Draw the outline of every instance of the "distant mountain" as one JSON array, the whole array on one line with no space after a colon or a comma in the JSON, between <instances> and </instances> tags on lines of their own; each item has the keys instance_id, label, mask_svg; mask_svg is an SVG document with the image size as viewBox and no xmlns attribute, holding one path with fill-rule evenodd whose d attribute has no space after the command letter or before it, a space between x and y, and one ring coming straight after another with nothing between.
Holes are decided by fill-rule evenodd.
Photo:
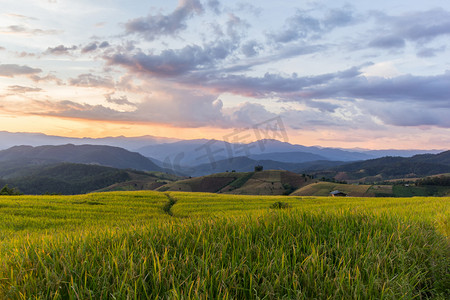
<instances>
[{"instance_id":1,"label":"distant mountain","mask_svg":"<svg viewBox=\"0 0 450 300\"><path fill-rule=\"evenodd\" d=\"M184 168L184 171L191 176L202 176L210 174L230 171L243 172L247 172L254 171L255 166L259 165L263 166L264 170L284 170L299 173L322 170L334 167L345 163L344 162L326 161L327 160L298 163L293 163L270 160L256 160L243 156L220 160L214 163L207 163L191 167Z\"/></svg>"},{"instance_id":2,"label":"distant mountain","mask_svg":"<svg viewBox=\"0 0 450 300\"><path fill-rule=\"evenodd\" d=\"M438 154L434 154L416 155L410 158L396 157L386 157L358 162L351 163L332 168L327 172L322 174L330 175L339 180L360 180L368 182L380 181L399 178L412 178L421 177L445 173L450 173L450 151L446 151Z\"/></svg>"},{"instance_id":3,"label":"distant mountain","mask_svg":"<svg viewBox=\"0 0 450 300\"><path fill-rule=\"evenodd\" d=\"M442 150L413 150L415 149L409 150L398 150L394 149L384 150L366 150L364 149L359 152L361 152L376 157L374 158L379 158L389 156L410 157L420 154L437 154L442 152Z\"/></svg>"},{"instance_id":4,"label":"distant mountain","mask_svg":"<svg viewBox=\"0 0 450 300\"><path fill-rule=\"evenodd\" d=\"M326 160L328 159L323 156L306 152L270 152L266 153L256 154L248 156L250 158L254 160L269 160L290 163L301 163L315 161Z\"/></svg>"},{"instance_id":5,"label":"distant mountain","mask_svg":"<svg viewBox=\"0 0 450 300\"><path fill-rule=\"evenodd\" d=\"M70 144L81 145L85 144L98 145L106 145L124 148L128 150L133 150L149 145L153 145L161 143L166 143L178 141L178 139L171 138L157 137L149 135L137 137L128 137L120 136L116 137L94 138L75 138L47 135L40 133L15 133L4 131L0 131L0 150L7 149L14 146L25 145L34 146L53 145Z\"/></svg>"},{"instance_id":6,"label":"distant mountain","mask_svg":"<svg viewBox=\"0 0 450 300\"><path fill-rule=\"evenodd\" d=\"M100 165L122 169L132 169L146 171L162 171L164 170L147 158L138 153L132 152L118 147L91 145L80 145L66 144L68 145L50 146L40 146L36 147L28 146L17 146L4 150L0 151L0 162L8 162L14 166L14 162L22 165L24 161L33 164L44 164L60 162L64 162L88 164Z\"/></svg>"},{"instance_id":7,"label":"distant mountain","mask_svg":"<svg viewBox=\"0 0 450 300\"><path fill-rule=\"evenodd\" d=\"M286 162L300 162L320 160L343 161L354 161L372 159L387 156L397 156L408 157L418 154L430 153L435 154L441 152L437 150L383 150L349 149L327 148L314 146L310 147L268 139L246 144L230 143L223 141L202 139L192 140L183 140L172 138L158 137L149 135L136 137L126 137L122 136L99 138L75 138L47 135L39 133L15 133L0 131L0 150L21 145L37 146L70 144L79 145L87 144L96 145L105 145L123 148L132 151L138 152L143 155L152 158L156 164L167 168L188 166L192 166L233 157L246 156L257 160L264 159ZM306 153L298 158L282 159L271 157L271 153L284 153L284 158L290 152ZM263 155L256 158L255 155Z\"/></svg>"},{"instance_id":8,"label":"distant mountain","mask_svg":"<svg viewBox=\"0 0 450 300\"><path fill-rule=\"evenodd\" d=\"M341 161L354 161L374 158L374 156L359 152L344 151L340 149L330 148L309 147L282 142L275 140L263 140L246 144L236 144L215 140L188 140L154 145L150 145L136 150L144 155L161 161L166 168L178 168L191 167L203 164L214 163L221 160L234 158L244 156L256 159L273 160L284 162L302 162L322 160Z\"/></svg>"}]
</instances>

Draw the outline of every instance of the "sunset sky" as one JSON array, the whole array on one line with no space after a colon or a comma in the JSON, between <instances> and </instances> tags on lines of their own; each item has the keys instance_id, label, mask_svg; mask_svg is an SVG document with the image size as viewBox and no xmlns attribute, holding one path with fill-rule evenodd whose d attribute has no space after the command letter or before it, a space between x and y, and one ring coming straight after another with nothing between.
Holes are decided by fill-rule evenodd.
<instances>
[{"instance_id":1,"label":"sunset sky","mask_svg":"<svg viewBox=\"0 0 450 300\"><path fill-rule=\"evenodd\" d=\"M33 132L74 137L134 136L149 135L182 138L222 138L237 129L242 129L275 117L282 119L291 143L349 148L450 149L450 0L308 1L265 1L174 0L154 1L132 0L0 0L0 131Z\"/></svg>"}]
</instances>

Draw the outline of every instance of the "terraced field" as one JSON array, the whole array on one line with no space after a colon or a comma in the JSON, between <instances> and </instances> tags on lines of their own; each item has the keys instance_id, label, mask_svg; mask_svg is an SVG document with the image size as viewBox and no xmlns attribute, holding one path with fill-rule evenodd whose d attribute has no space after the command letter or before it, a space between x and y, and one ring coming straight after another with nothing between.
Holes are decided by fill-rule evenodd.
<instances>
[{"instance_id":1,"label":"terraced field","mask_svg":"<svg viewBox=\"0 0 450 300\"><path fill-rule=\"evenodd\" d=\"M201 299L209 298L218 299L278 299L283 297L293 299L340 299L344 298L375 299L448 299L450 295L450 243L450 198L415 197L411 198L346 198L282 196L246 196L203 193L142 191L138 192L113 192L71 196L0 196L0 299L146 299L150 298Z\"/></svg>"}]
</instances>

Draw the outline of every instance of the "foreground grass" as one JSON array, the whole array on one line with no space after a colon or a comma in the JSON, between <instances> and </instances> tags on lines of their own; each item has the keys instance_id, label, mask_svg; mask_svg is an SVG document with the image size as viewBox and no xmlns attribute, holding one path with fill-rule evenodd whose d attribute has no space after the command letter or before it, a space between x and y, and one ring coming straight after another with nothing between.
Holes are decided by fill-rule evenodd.
<instances>
[{"instance_id":1,"label":"foreground grass","mask_svg":"<svg viewBox=\"0 0 450 300\"><path fill-rule=\"evenodd\" d=\"M348 198L344 199L283 197L249 197L206 194L145 192L147 193L114 193L87 195L81 200L72 197L40 198L0 198L0 214L6 207L9 215L22 210L10 208L11 203L24 201L42 213L50 206L61 212L47 215L47 219L54 220L58 217L71 216L69 224L49 223L40 231L37 223L23 221L35 215L29 213L18 215L1 228L3 232L16 232L15 238L3 238L0 250L0 298L35 299L134 299L157 298L227 298L231 299L254 298L338 299L345 298L375 299L450 298L448 223L449 198L373 199ZM77 201L87 201L81 205L91 210L87 215L96 217L85 224L80 224L80 219L87 220L86 213L67 204ZM278 201L287 202L292 209L270 210L270 205ZM16 223L29 224L28 231L26 226L14 227ZM165 211L170 200L170 214ZM102 203L94 205L88 201Z\"/></svg>"}]
</instances>

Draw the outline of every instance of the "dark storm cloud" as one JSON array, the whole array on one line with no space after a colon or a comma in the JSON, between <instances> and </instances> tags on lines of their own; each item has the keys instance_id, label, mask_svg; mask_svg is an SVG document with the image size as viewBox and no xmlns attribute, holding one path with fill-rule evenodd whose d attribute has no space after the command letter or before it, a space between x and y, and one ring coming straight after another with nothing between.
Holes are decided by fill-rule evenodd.
<instances>
[{"instance_id":1,"label":"dark storm cloud","mask_svg":"<svg viewBox=\"0 0 450 300\"><path fill-rule=\"evenodd\" d=\"M16 64L0 64L0 76L7 77L13 77L17 75L34 75L42 72L42 70L38 68L33 68L25 65L21 66Z\"/></svg>"},{"instance_id":2,"label":"dark storm cloud","mask_svg":"<svg viewBox=\"0 0 450 300\"><path fill-rule=\"evenodd\" d=\"M161 36L174 35L187 28L186 21L194 15L199 14L203 12L203 5L197 0L180 0L178 7L171 13L167 15L157 14L159 15L151 15L144 17L133 19L126 23L126 29L128 34L137 33L141 35L146 39L150 41L154 40Z\"/></svg>"},{"instance_id":3,"label":"dark storm cloud","mask_svg":"<svg viewBox=\"0 0 450 300\"><path fill-rule=\"evenodd\" d=\"M78 47L74 45L71 47L67 47L63 45L58 45L58 46L51 48L53 47L48 47L46 51L44 52L45 54L58 55L70 55L70 52L76 50L77 48Z\"/></svg>"}]
</instances>

